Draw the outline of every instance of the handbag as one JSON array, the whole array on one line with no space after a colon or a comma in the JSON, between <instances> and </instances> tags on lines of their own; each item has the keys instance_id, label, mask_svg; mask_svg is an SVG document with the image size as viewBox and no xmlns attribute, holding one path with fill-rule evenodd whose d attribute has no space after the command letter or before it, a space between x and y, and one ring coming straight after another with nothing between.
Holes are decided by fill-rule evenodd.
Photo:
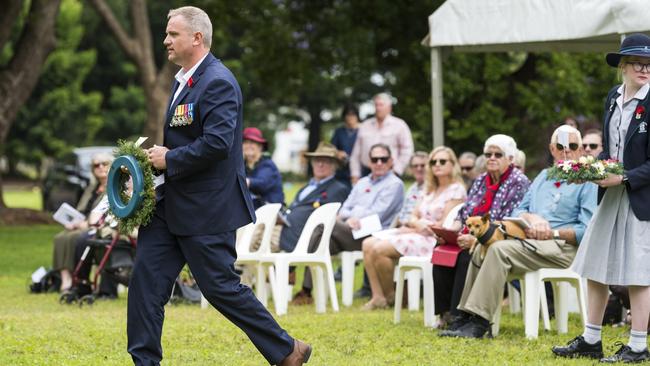
<instances>
[{"instance_id":1,"label":"handbag","mask_svg":"<svg viewBox=\"0 0 650 366\"><path fill-rule=\"evenodd\" d=\"M455 267L459 254L463 249L456 245L445 244L443 245L439 245L434 248L431 260L431 263L435 265L447 267Z\"/></svg>"}]
</instances>

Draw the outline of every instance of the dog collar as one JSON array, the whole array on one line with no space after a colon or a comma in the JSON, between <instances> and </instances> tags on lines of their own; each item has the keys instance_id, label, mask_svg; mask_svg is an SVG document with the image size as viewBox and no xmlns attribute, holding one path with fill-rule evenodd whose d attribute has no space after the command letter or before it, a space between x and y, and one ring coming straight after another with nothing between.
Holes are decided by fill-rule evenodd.
<instances>
[{"instance_id":1,"label":"dog collar","mask_svg":"<svg viewBox=\"0 0 650 366\"><path fill-rule=\"evenodd\" d=\"M483 245L488 242L491 237L492 237L494 233L500 226L492 223L491 222L488 228L488 229L484 234L477 238L478 242Z\"/></svg>"}]
</instances>

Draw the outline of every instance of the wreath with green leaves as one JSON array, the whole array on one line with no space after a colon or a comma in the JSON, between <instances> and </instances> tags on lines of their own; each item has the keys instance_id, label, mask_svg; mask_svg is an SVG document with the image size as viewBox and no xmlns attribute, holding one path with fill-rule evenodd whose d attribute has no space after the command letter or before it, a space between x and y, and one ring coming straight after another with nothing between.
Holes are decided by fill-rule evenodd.
<instances>
[{"instance_id":1,"label":"wreath with green leaves","mask_svg":"<svg viewBox=\"0 0 650 366\"><path fill-rule=\"evenodd\" d=\"M116 217L118 224L118 230L122 233L127 234L132 232L136 228L147 224L150 222L154 212L156 202L155 195L153 168L144 150L133 142L118 140L118 148L115 154L117 158L113 163L109 172L109 181L108 190L119 189L119 195L116 191L112 199L109 191L109 211ZM129 194L126 187L128 182L131 177L141 179L142 190L138 190L134 181L133 193ZM124 166L121 161L126 158L130 161L136 160L137 166L131 166L131 169L139 169L140 171L129 171L128 167ZM128 203L132 200L136 200L134 205L131 210L124 211L123 203ZM111 180L117 180L112 185ZM114 200L118 202L111 202Z\"/></svg>"}]
</instances>

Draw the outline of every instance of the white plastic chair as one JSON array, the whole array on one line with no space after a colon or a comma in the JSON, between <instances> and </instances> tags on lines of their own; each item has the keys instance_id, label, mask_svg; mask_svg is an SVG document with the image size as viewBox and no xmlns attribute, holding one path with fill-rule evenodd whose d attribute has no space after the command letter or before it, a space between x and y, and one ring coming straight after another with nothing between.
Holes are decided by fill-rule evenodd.
<instances>
[{"instance_id":1,"label":"white plastic chair","mask_svg":"<svg viewBox=\"0 0 650 366\"><path fill-rule=\"evenodd\" d=\"M420 278L423 282L424 296L424 324L428 327L434 327L437 325L435 321L434 296L431 257L404 256L399 259L395 272L396 289L394 315L394 323L399 323L402 303L404 282L405 278L408 280L408 306L410 311L418 311L420 299ZM443 228L450 228L453 224L457 215L463 204L459 204L450 210L443 223Z\"/></svg>"},{"instance_id":2,"label":"white plastic chair","mask_svg":"<svg viewBox=\"0 0 650 366\"><path fill-rule=\"evenodd\" d=\"M522 287L525 334L528 339L538 338L540 309L541 310L545 329L550 329L550 325L544 285L545 280L553 283L554 292L555 314L558 332L565 334L568 330L569 297L568 286L572 286L577 290L578 307L584 327L586 320L586 313L585 290L582 278L576 273L569 269L543 268L536 271L527 272L522 276L511 276L509 280L518 278ZM492 332L494 336L498 335L501 312L501 306L499 305L492 327Z\"/></svg>"},{"instance_id":3,"label":"white plastic chair","mask_svg":"<svg viewBox=\"0 0 650 366\"><path fill-rule=\"evenodd\" d=\"M271 253L271 238L276 222L278 213L281 207L281 203L273 203L262 206L255 211L256 219L256 223L251 223L242 227L237 230L236 239L236 243L237 259L235 263L249 267L254 267L255 278L256 280L255 290L256 296L264 306L267 306L268 298L266 283L266 273L263 267L259 262L260 257ZM264 228L260 245L257 251L251 252L250 247L256 228L260 225L264 225ZM202 295L201 308L208 308L208 302Z\"/></svg>"},{"instance_id":4,"label":"white plastic chair","mask_svg":"<svg viewBox=\"0 0 650 366\"><path fill-rule=\"evenodd\" d=\"M311 214L306 222L293 252L287 253L271 253L260 257L260 263L269 268L271 278L274 301L277 315L283 315L287 313L289 297L286 289L288 285L289 265L294 264L301 264L308 265L312 273L314 301L317 313L325 312L327 299L326 290L328 290L332 308L337 313L339 309L329 248L331 234L336 220L336 215L342 203L329 203L319 207ZM314 229L319 225L323 225L323 232L318 247L314 253L308 253L308 247Z\"/></svg>"}]
</instances>

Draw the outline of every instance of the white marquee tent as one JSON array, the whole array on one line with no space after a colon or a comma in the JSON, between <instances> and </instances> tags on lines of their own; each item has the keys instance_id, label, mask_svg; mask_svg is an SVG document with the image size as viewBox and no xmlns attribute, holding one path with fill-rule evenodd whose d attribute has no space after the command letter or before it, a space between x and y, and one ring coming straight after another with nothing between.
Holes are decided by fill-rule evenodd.
<instances>
[{"instance_id":1,"label":"white marquee tent","mask_svg":"<svg viewBox=\"0 0 650 366\"><path fill-rule=\"evenodd\" d=\"M444 140L442 85L442 67L443 55L450 51L459 52L506 52L510 51L543 52L565 51L570 52L609 52L618 50L622 37L628 33L650 31L650 0L448 0L429 16L429 33L423 41L424 45L431 48L431 67L433 138L434 146L442 145Z\"/></svg>"}]
</instances>

